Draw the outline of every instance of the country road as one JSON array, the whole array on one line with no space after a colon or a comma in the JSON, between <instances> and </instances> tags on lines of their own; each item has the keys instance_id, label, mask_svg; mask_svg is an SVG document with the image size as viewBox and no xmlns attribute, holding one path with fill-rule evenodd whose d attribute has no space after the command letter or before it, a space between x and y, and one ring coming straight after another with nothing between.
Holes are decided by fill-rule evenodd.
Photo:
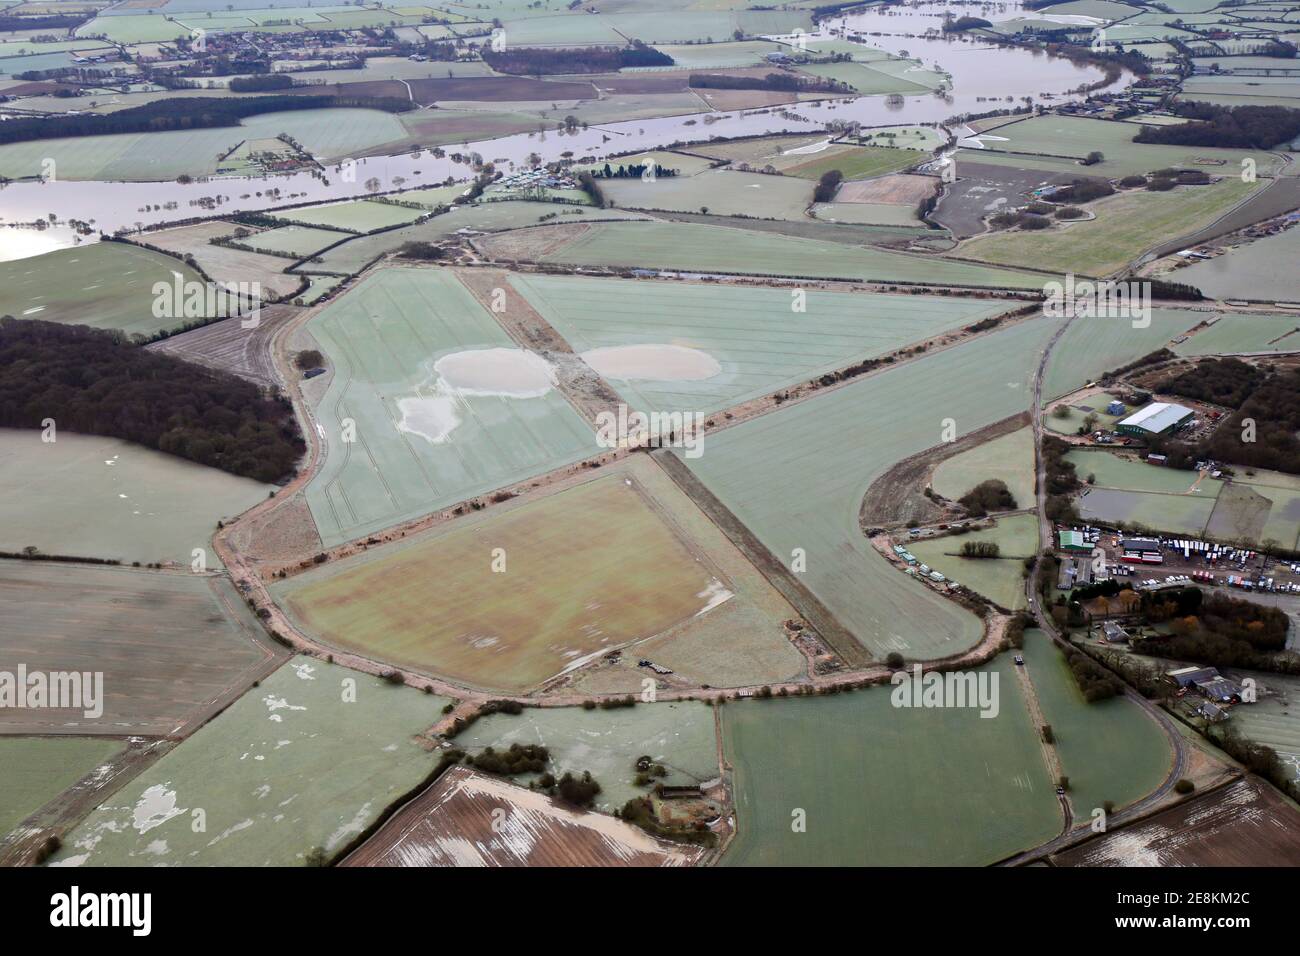
<instances>
[{"instance_id":1,"label":"country road","mask_svg":"<svg viewBox=\"0 0 1300 956\"><path fill-rule=\"evenodd\" d=\"M1177 781L1186 774L1189 760L1189 746L1172 718L1159 707L1125 684L1125 696L1161 727L1169 741L1174 758L1169 774L1156 790L1123 810L1111 815L1106 822L1108 827L1133 821L1153 810L1172 790ZM1046 474L1043 464L1043 446L1042 385L1053 348L1078 316L1070 314L1045 347L1034 375L1031 414L1035 451L1036 475L1036 505L1038 513L1040 549L1051 549L1053 526L1046 513ZM1002 865L1015 866L1033 862L1065 849L1094 835L1089 820L1064 832L1053 840L1003 861ZM1041 629L1064 651L1072 647L1038 597L1043 565L1040 560L1026 584L1028 610L1037 620Z\"/></svg>"}]
</instances>

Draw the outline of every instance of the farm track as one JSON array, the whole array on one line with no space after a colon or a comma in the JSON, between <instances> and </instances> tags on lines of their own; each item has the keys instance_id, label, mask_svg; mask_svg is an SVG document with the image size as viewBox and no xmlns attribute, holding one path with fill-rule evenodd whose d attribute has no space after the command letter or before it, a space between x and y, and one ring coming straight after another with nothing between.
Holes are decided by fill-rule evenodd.
<instances>
[{"instance_id":1,"label":"farm track","mask_svg":"<svg viewBox=\"0 0 1300 956\"><path fill-rule=\"evenodd\" d=\"M35 865L46 842L52 836L57 835L60 839L98 806L150 766L176 745L178 738L135 738L123 740L123 750L108 763L96 768L27 818L0 841L0 867L27 866Z\"/></svg>"},{"instance_id":2,"label":"farm track","mask_svg":"<svg viewBox=\"0 0 1300 956\"><path fill-rule=\"evenodd\" d=\"M943 508L923 494L923 486L940 463L981 444L1014 432L1028 425L1029 413L1021 413L964 435L956 441L930 448L895 464L871 484L863 500L859 520L863 530L876 526L895 527L914 521L924 524L941 519Z\"/></svg>"}]
</instances>

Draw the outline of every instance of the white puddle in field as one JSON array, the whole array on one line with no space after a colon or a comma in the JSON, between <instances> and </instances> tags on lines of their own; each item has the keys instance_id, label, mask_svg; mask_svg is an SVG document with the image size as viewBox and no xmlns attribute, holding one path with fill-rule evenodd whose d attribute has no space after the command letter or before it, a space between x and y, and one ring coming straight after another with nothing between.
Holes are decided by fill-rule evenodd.
<instances>
[{"instance_id":1,"label":"white puddle in field","mask_svg":"<svg viewBox=\"0 0 1300 956\"><path fill-rule=\"evenodd\" d=\"M600 375L620 380L678 381L697 381L711 378L723 372L721 365L707 352L684 346L664 344L643 344L592 349L581 354L581 358Z\"/></svg>"},{"instance_id":2,"label":"white puddle in field","mask_svg":"<svg viewBox=\"0 0 1300 956\"><path fill-rule=\"evenodd\" d=\"M714 578L706 589L700 592L696 596L706 600L705 606L695 613L695 617L700 616L725 602L734 596L733 592L726 588L721 581Z\"/></svg>"},{"instance_id":3,"label":"white puddle in field","mask_svg":"<svg viewBox=\"0 0 1300 956\"><path fill-rule=\"evenodd\" d=\"M185 809L176 807L177 793L160 784L151 786L144 791L132 811L132 825L141 835L184 812Z\"/></svg>"},{"instance_id":4,"label":"white puddle in field","mask_svg":"<svg viewBox=\"0 0 1300 956\"><path fill-rule=\"evenodd\" d=\"M818 153L824 151L831 145L831 138L827 138L821 141L783 151L783 155L802 155Z\"/></svg>"},{"instance_id":5,"label":"white puddle in field","mask_svg":"<svg viewBox=\"0 0 1300 956\"><path fill-rule=\"evenodd\" d=\"M462 422L461 407L465 398L480 396L527 399L543 397L555 387L556 375L554 367L543 358L527 350L508 348L455 351L434 362L432 383L418 388L416 395L398 399L397 404L400 413L399 430L420 436L435 444L444 443Z\"/></svg>"},{"instance_id":6,"label":"white puddle in field","mask_svg":"<svg viewBox=\"0 0 1300 956\"><path fill-rule=\"evenodd\" d=\"M537 354L521 349L495 348L451 353L435 362L434 371L448 386L463 395L482 395L521 398L542 397L555 386L555 370L551 364Z\"/></svg>"}]
</instances>

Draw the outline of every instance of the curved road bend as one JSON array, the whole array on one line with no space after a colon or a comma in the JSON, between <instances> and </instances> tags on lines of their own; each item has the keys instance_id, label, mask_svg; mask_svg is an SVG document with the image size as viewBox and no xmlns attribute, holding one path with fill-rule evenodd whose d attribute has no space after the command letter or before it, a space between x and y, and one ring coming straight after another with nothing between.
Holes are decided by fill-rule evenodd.
<instances>
[{"instance_id":1,"label":"curved road bend","mask_svg":"<svg viewBox=\"0 0 1300 956\"><path fill-rule=\"evenodd\" d=\"M1186 774L1189 757L1189 746L1173 719L1158 706L1139 694L1126 684L1124 694L1164 731L1174 754L1173 764L1164 782L1150 794L1121 811L1112 814L1107 821L1108 827L1130 822L1147 814L1171 792L1177 780ZM1052 547L1052 524L1046 517L1046 475L1043 466L1042 444L1043 440L1042 387L1052 350L1077 316L1067 317L1045 347L1034 377L1031 413L1035 450L1036 474L1036 504L1039 522L1040 550ZM1088 821L1039 846L1007 859L1001 865L1013 866L1035 861L1093 836ZM1027 583L1027 602L1030 613L1038 620L1040 628L1064 651L1071 647L1039 600L1038 582L1042 573L1040 561Z\"/></svg>"}]
</instances>

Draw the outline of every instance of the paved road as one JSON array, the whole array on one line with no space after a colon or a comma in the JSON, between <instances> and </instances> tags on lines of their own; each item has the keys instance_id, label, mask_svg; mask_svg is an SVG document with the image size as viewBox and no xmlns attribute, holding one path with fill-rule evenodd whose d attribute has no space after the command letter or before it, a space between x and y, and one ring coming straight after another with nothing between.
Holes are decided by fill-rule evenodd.
<instances>
[{"instance_id":1,"label":"paved road","mask_svg":"<svg viewBox=\"0 0 1300 956\"><path fill-rule=\"evenodd\" d=\"M1111 815L1107 822L1108 829L1139 818L1152 811L1172 790L1176 782L1186 774L1190 753L1188 744L1173 719L1156 705L1125 685L1125 696L1164 730L1174 756L1172 767L1164 782L1152 793L1123 810ZM1046 481L1042 451L1044 432L1042 417L1042 385L1052 350L1076 317L1071 315L1062 324L1045 348L1035 373L1031 411L1036 461L1036 506L1038 510L1040 549L1052 548L1052 524L1046 516ZM1022 865L1060 851L1093 835L1090 817L1048 842L1005 861L1002 865ZM1039 581L1042 571L1042 561L1027 582L1027 604L1029 612L1038 620L1040 628L1063 650L1071 646L1039 599Z\"/></svg>"}]
</instances>

